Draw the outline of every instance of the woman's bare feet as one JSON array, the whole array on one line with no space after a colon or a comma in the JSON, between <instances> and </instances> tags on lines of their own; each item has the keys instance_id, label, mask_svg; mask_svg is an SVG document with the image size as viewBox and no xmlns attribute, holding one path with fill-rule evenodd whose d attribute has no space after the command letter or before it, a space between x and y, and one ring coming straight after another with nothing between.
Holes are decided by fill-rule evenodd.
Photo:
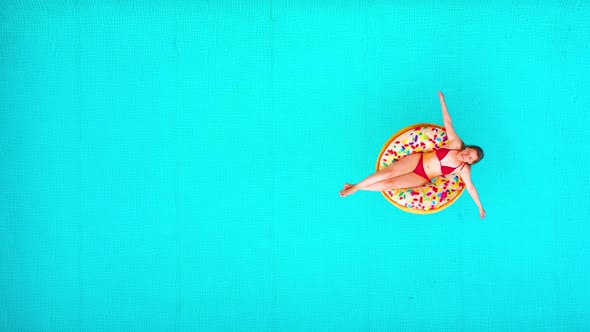
<instances>
[{"instance_id":1,"label":"woman's bare feet","mask_svg":"<svg viewBox=\"0 0 590 332\"><path fill-rule=\"evenodd\" d=\"M357 190L354 190L354 185L352 185L347 183L343 186L345 187L340 191L340 195L341 197L345 197L355 192Z\"/></svg>"}]
</instances>

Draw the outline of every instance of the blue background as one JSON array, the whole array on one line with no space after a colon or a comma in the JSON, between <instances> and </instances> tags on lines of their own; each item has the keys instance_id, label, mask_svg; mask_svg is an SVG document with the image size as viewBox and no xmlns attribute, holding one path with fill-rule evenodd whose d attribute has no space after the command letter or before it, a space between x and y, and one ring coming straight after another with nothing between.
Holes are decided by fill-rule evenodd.
<instances>
[{"instance_id":1,"label":"blue background","mask_svg":"<svg viewBox=\"0 0 590 332\"><path fill-rule=\"evenodd\" d=\"M485 1L203 1L157 1L142 3L114 1L2 1L0 16L0 331L588 331L590 327L590 210L588 186L590 101L590 4L582 1L491 2ZM444 91L455 128L466 143L483 146L487 157L473 168L473 178L488 216L482 221L471 198L465 193L452 207L433 215L412 215L397 209L376 192L361 192L343 199L337 194L345 182L356 182L373 172L381 146L396 130L418 122L443 123L436 91Z\"/></svg>"}]
</instances>

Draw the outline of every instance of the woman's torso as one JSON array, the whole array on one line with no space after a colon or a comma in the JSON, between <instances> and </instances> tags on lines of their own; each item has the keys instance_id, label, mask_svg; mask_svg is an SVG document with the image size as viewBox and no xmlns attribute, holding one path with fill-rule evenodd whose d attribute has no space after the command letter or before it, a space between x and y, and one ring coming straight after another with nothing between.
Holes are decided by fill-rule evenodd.
<instances>
[{"instance_id":1,"label":"woman's torso","mask_svg":"<svg viewBox=\"0 0 590 332\"><path fill-rule=\"evenodd\" d=\"M439 154L441 161L437 156L437 151L423 152L423 164L424 170L427 176L431 179L440 175L447 174L458 173L462 168L462 162L457 161L456 157L458 152L458 150L445 147L438 150L443 150ZM444 150L449 150L446 154Z\"/></svg>"}]
</instances>

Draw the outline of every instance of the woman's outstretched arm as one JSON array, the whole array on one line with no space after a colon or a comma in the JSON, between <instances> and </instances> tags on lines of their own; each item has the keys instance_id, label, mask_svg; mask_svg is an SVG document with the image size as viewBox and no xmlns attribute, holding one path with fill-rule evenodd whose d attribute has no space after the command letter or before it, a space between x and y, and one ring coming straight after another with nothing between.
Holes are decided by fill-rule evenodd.
<instances>
[{"instance_id":1,"label":"woman's outstretched arm","mask_svg":"<svg viewBox=\"0 0 590 332\"><path fill-rule=\"evenodd\" d=\"M471 197L478 207L479 209L481 219L484 219L486 214L484 209L480 201L477 190L476 189L472 182L470 175L470 167L466 167L463 171L460 172L461 179L465 182L466 186L466 188Z\"/></svg>"},{"instance_id":2,"label":"woman's outstretched arm","mask_svg":"<svg viewBox=\"0 0 590 332\"><path fill-rule=\"evenodd\" d=\"M449 113L447 109L443 93L439 91L438 90L438 95L440 100L445 130L447 134L448 138L450 142L461 142L462 144L462 141L458 136L455 131L453 127L451 118Z\"/></svg>"}]
</instances>

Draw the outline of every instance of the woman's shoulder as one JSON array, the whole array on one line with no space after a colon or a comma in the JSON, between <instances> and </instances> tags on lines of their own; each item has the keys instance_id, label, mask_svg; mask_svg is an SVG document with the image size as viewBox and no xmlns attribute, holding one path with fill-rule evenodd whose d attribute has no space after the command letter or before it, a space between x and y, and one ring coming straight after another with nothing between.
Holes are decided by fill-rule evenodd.
<instances>
[{"instance_id":1,"label":"woman's shoulder","mask_svg":"<svg viewBox=\"0 0 590 332\"><path fill-rule=\"evenodd\" d=\"M447 141L446 144L441 147L442 148L448 149L451 150L460 150L462 149L464 145L462 141L458 140L455 140L451 141Z\"/></svg>"},{"instance_id":2,"label":"woman's shoulder","mask_svg":"<svg viewBox=\"0 0 590 332\"><path fill-rule=\"evenodd\" d=\"M470 176L471 170L471 165L467 163L464 163L458 167L456 171L461 177Z\"/></svg>"}]
</instances>

